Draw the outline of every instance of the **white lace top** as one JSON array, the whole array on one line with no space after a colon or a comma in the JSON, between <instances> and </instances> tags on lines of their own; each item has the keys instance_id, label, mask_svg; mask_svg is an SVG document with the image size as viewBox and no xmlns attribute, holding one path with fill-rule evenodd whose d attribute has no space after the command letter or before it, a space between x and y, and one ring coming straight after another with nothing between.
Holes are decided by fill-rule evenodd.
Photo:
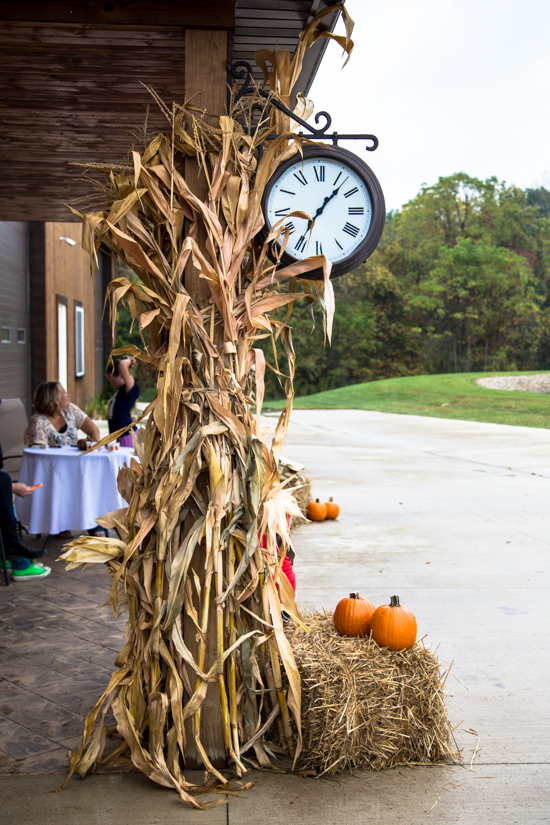
<instances>
[{"instance_id":1,"label":"white lace top","mask_svg":"<svg viewBox=\"0 0 550 825\"><path fill-rule=\"evenodd\" d=\"M88 415L79 408L71 403L62 413L67 423L67 429L63 432L58 432L44 415L37 413L32 416L24 435L24 443L25 447L36 446L50 446L48 447L67 445L76 446L78 439L78 430Z\"/></svg>"}]
</instances>

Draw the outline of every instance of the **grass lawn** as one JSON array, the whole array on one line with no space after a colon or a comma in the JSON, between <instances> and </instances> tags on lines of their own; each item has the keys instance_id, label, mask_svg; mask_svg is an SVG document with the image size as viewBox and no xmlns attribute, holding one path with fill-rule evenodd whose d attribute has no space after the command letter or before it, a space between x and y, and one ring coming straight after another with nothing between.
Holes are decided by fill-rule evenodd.
<instances>
[{"instance_id":1,"label":"grass lawn","mask_svg":"<svg viewBox=\"0 0 550 825\"><path fill-rule=\"evenodd\" d=\"M303 397L295 398L294 407L298 409L359 409L404 414L543 428L550 428L550 394L533 393L522 391L490 390L475 383L477 378L495 375L518 375L541 374L541 371L497 373L465 373L407 377L381 380L349 386ZM265 402L264 411L281 409L285 403L281 401Z\"/></svg>"}]
</instances>

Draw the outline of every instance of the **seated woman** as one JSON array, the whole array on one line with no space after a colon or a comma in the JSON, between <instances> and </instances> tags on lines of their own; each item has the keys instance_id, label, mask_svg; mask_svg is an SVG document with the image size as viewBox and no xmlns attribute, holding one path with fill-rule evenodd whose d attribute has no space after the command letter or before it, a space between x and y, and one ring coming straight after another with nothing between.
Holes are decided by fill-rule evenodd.
<instances>
[{"instance_id":1,"label":"seated woman","mask_svg":"<svg viewBox=\"0 0 550 825\"><path fill-rule=\"evenodd\" d=\"M82 450L86 449L86 439L78 439L79 428L88 436L91 441L96 442L100 440L100 435L98 427L86 414L70 401L69 394L60 383L51 381L40 384L34 394L33 405L36 412L31 418L24 434L24 447L42 446L46 447L75 446ZM105 536L105 531L100 527L95 526L86 532L99 537ZM60 536L70 535L70 531L64 531Z\"/></svg>"},{"instance_id":2,"label":"seated woman","mask_svg":"<svg viewBox=\"0 0 550 825\"><path fill-rule=\"evenodd\" d=\"M28 426L24 434L24 443L26 447L39 446L53 447L66 445L75 446L82 450L86 449L86 439L78 439L78 429L83 430L92 441L100 441L100 434L97 425L81 410L75 405L71 403L69 395L60 383L51 381L40 384L34 393L33 404L36 412L31 418Z\"/></svg>"}]
</instances>

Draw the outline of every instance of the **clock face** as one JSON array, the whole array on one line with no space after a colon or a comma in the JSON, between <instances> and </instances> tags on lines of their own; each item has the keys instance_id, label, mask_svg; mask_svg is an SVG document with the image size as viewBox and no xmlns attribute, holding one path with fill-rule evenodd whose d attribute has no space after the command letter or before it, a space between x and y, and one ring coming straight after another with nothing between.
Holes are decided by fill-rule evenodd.
<instances>
[{"instance_id":1,"label":"clock face","mask_svg":"<svg viewBox=\"0 0 550 825\"><path fill-rule=\"evenodd\" d=\"M272 188L267 203L267 217L271 226L288 214L298 210L307 213L315 221L310 231L310 221L293 216L284 220L284 225L290 230L286 250L298 260L314 255L323 254L332 262L343 260L351 254L366 237L372 219L372 205L370 195L364 182L349 166L340 161L319 157L310 157L303 160L299 158L277 181Z\"/></svg>"},{"instance_id":2,"label":"clock face","mask_svg":"<svg viewBox=\"0 0 550 825\"><path fill-rule=\"evenodd\" d=\"M281 220L289 233L282 263L298 261L314 255L324 254L333 264L332 277L343 274L365 260L374 251L382 232L385 217L384 198L378 182L370 169L356 156L346 150L320 145L304 147L302 156L295 156L281 165L269 183L262 202L267 231ZM311 216L311 221L291 214L297 210ZM319 270L301 277L319 278ZM278 241L279 247L285 238L282 233Z\"/></svg>"}]
</instances>

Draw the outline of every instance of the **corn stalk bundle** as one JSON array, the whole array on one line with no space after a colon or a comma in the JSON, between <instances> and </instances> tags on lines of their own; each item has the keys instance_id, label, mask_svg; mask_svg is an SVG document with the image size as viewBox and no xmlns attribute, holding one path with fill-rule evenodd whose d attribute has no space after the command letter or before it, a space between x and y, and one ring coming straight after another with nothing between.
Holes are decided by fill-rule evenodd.
<instances>
[{"instance_id":1,"label":"corn stalk bundle","mask_svg":"<svg viewBox=\"0 0 550 825\"><path fill-rule=\"evenodd\" d=\"M245 108L214 118L191 103L169 108L159 101L170 127L151 141L142 152L131 151L131 167L93 167L106 175L99 191L109 197L105 209L78 215L83 220L83 246L94 256L103 243L139 276L136 282L120 276L110 283L108 297L114 314L119 301L125 301L143 337L143 349L125 346L124 350L157 370L157 396L144 413L135 440L136 457L119 474L118 487L128 506L98 519L103 527L116 529L119 539L79 538L70 543L62 557L71 565L105 563L112 578L110 600L115 616L128 609L127 640L107 688L87 718L83 738L72 758L69 771L84 776L90 769L129 750L133 763L156 783L176 789L181 799L201 808L195 797L200 788L186 781L183 771L190 748L222 786L228 781L212 763L201 733L206 713L223 729L226 757L240 777L252 752L260 765L270 765L270 754L283 751L296 759L301 749L301 684L290 644L283 631L280 603L297 622L301 622L291 586L280 568L289 544L288 518L301 512L276 469L292 409L294 360L290 328L274 314L301 298L321 302L329 336L334 305L329 262L321 255L284 267L268 259L268 245L282 236L283 249L289 230L277 224L263 245L255 239L264 222L260 204L265 185L279 164L299 151L302 142L278 116L249 135L238 122ZM282 341L286 355L286 406L278 421L271 445L265 444L261 418L266 360L255 344L264 337ZM287 102L306 48L322 34L317 27L323 12L304 32L293 60L283 51L258 54L273 95ZM205 199L198 198L186 181L186 162L198 163L209 188ZM105 715L112 708L122 744L105 757ZM201 302L185 288L185 276L192 265L208 286L208 297ZM321 266L325 281L302 281L302 292L296 288L301 275ZM349 55L351 23L344 11L348 34L338 40ZM299 96L297 110L302 114L312 107ZM125 433L121 430L100 442L97 448ZM275 356L274 370L282 376Z\"/></svg>"}]
</instances>

